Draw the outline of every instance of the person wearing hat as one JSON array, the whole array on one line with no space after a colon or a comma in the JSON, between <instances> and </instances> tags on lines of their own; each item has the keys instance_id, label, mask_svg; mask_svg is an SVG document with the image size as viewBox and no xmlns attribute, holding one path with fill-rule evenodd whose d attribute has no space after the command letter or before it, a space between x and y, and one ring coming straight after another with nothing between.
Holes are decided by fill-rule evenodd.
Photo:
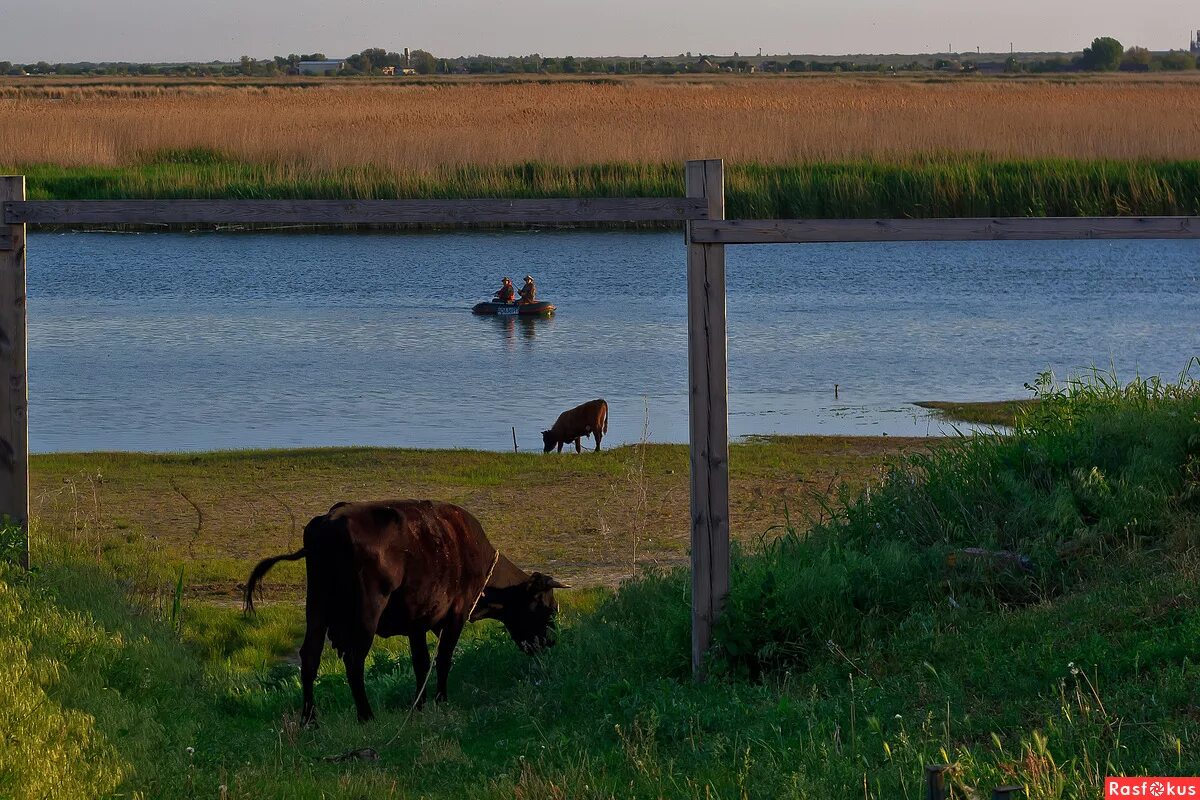
<instances>
[{"instance_id":1,"label":"person wearing hat","mask_svg":"<svg viewBox=\"0 0 1200 800\"><path fill-rule=\"evenodd\" d=\"M524 279L524 283L523 287L519 292L521 304L527 304L536 302L536 286L531 275L526 275Z\"/></svg>"},{"instance_id":2,"label":"person wearing hat","mask_svg":"<svg viewBox=\"0 0 1200 800\"><path fill-rule=\"evenodd\" d=\"M510 277L503 277L501 287L494 295L494 299L504 303L509 303L513 302L515 291Z\"/></svg>"}]
</instances>

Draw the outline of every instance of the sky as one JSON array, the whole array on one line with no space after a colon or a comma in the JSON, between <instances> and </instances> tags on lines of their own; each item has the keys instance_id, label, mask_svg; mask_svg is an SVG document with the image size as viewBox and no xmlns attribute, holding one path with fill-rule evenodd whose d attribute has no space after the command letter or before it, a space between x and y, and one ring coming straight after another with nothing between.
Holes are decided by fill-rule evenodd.
<instances>
[{"instance_id":1,"label":"sky","mask_svg":"<svg viewBox=\"0 0 1200 800\"><path fill-rule=\"evenodd\" d=\"M205 61L317 52L340 58L368 47L426 49L440 56L541 54L545 56L670 55L687 52L713 54L790 54L929 53L948 51L999 51L1077 51L1102 34L1153 49L1187 48L1190 29L1200 28L1200 7L1182 0L999 0L841 0L821 2L786 0L459 0L11 0L0 0L0 61Z\"/></svg>"}]
</instances>

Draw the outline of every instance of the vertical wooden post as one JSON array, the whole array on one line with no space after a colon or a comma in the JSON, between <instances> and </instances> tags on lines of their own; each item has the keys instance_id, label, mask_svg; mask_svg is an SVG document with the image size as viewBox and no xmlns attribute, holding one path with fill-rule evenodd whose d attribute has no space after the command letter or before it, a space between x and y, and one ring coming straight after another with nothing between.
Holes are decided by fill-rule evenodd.
<instances>
[{"instance_id":1,"label":"vertical wooden post","mask_svg":"<svg viewBox=\"0 0 1200 800\"><path fill-rule=\"evenodd\" d=\"M690 435L692 603L692 664L694 678L702 678L703 657L710 644L712 627L721 610L729 588L729 494L726 299L724 245L693 243L689 222L687 240L688 350ZM695 160L686 163L686 197L707 199L709 219L724 219L723 161L719 160Z\"/></svg>"},{"instance_id":2,"label":"vertical wooden post","mask_svg":"<svg viewBox=\"0 0 1200 800\"><path fill-rule=\"evenodd\" d=\"M25 224L8 224L10 201L25 201L25 180L23 176L0 176L0 515L6 515L25 532L21 563L26 570L30 564L28 528L29 511L27 399L26 263Z\"/></svg>"},{"instance_id":3,"label":"vertical wooden post","mask_svg":"<svg viewBox=\"0 0 1200 800\"><path fill-rule=\"evenodd\" d=\"M946 800L947 794L945 779L945 774L948 768L946 765L937 765L931 764L925 766L925 789L924 796L925 800Z\"/></svg>"}]
</instances>

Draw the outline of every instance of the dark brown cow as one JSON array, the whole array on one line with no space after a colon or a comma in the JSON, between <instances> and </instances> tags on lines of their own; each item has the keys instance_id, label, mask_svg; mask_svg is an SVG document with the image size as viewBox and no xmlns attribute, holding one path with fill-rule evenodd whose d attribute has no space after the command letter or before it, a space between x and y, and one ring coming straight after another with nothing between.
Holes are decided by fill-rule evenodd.
<instances>
[{"instance_id":1,"label":"dark brown cow","mask_svg":"<svg viewBox=\"0 0 1200 800\"><path fill-rule=\"evenodd\" d=\"M343 660L360 722L374 717L364 687L364 662L375 637L408 636L418 691L424 686L431 664L425 636L429 630L438 634L436 699L444 701L453 653L465 622L488 618L500 620L521 649L531 654L553 643L553 622L557 608L552 589L566 586L541 573L526 574L491 546L478 520L464 509L448 503L402 500L370 503L337 504L326 514L315 518L304 528L304 546L297 552L263 560L253 569L245 588L246 611L253 612L253 592L267 571L278 561L305 559L307 576L306 634L300 650L304 723L314 720L313 686L326 636Z\"/></svg>"},{"instance_id":2,"label":"dark brown cow","mask_svg":"<svg viewBox=\"0 0 1200 800\"><path fill-rule=\"evenodd\" d=\"M593 436L595 440L595 450L599 453L603 436L607 431L608 405L604 399L596 399L582 404L560 414L551 429L542 432L544 443L544 452L548 453L557 446L557 451L561 452L564 444L574 441L576 451L581 452L581 438L585 436Z\"/></svg>"}]
</instances>

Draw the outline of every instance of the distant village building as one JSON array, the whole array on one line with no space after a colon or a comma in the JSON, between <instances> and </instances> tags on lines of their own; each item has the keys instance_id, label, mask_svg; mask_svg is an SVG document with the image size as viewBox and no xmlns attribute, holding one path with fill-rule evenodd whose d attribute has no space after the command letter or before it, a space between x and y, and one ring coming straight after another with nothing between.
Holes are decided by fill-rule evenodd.
<instances>
[{"instance_id":1,"label":"distant village building","mask_svg":"<svg viewBox=\"0 0 1200 800\"><path fill-rule=\"evenodd\" d=\"M301 61L297 63L296 68L297 74L312 75L323 75L330 72L338 72L345 68L345 61L326 60L324 61Z\"/></svg>"},{"instance_id":2,"label":"distant village building","mask_svg":"<svg viewBox=\"0 0 1200 800\"><path fill-rule=\"evenodd\" d=\"M1189 51L1193 54L1200 55L1200 30L1197 30L1191 40Z\"/></svg>"}]
</instances>

